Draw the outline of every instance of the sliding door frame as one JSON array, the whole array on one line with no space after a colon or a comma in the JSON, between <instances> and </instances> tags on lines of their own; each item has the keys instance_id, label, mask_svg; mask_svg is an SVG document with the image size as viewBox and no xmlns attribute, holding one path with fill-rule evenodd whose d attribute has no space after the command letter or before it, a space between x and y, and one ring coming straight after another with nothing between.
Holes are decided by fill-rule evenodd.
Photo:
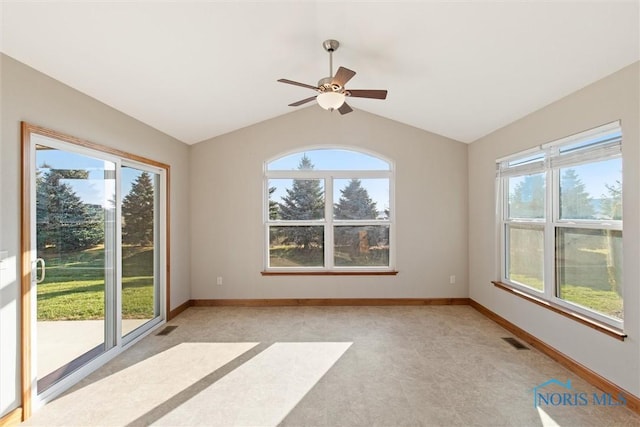
<instances>
[{"instance_id":1,"label":"sliding door frame","mask_svg":"<svg viewBox=\"0 0 640 427\"><path fill-rule=\"evenodd\" d=\"M138 339L139 333L153 328L164 320L168 320L169 312L169 306L166 302L167 295L159 291L157 284L157 280L162 280L166 275L165 271L161 271L162 263L157 261L168 258L164 255L167 248L159 244L156 246L154 243L154 250L159 251L154 256L154 313L156 306L156 298L158 302L159 315L149 320L126 334L123 333L122 322L123 321L122 314L123 296L121 292L118 293L118 300L116 301L117 311L116 319L118 324L117 345L126 346ZM165 198L160 197L167 187L168 180L164 177L166 171L162 168L149 164L122 158L120 164L120 168L119 179L122 175L122 168L132 168L152 174L160 176L157 189L154 186L154 199L157 198L157 202L154 200L154 224L158 224L158 227L154 227L154 242L161 242L165 241L167 227L162 225L167 224L166 219L167 208ZM124 277L124 269L121 264L118 286L122 289L122 280ZM119 247L118 253L118 258L122 261L122 247ZM165 314L164 319L162 319L163 306L165 309ZM122 223L120 220L120 231L122 228ZM122 200L122 193L118 197ZM135 335L132 333L138 331Z\"/></svg>"},{"instance_id":2,"label":"sliding door frame","mask_svg":"<svg viewBox=\"0 0 640 427\"><path fill-rule=\"evenodd\" d=\"M31 135L36 134L58 140L118 158L125 163L135 163L162 170L165 184L160 186L161 192L161 212L164 219L159 225L161 235L164 239L164 244L160 248L165 262L164 269L160 272L164 279L164 290L160 296L161 310L159 323L167 320L170 310L170 165L95 143L22 121L21 126L21 138L22 150L21 167L22 171L21 188L21 329L21 351L20 355L21 371L21 385L22 415L23 421L31 416L33 409L34 382L32 361L33 357L32 337L34 330L33 320L32 265L33 238L32 229L33 200L32 189L34 185L32 173L33 157L34 153L31 148ZM136 341L135 338L123 344L121 334L116 334L117 344L114 350L122 350L124 345L128 345Z\"/></svg>"}]
</instances>

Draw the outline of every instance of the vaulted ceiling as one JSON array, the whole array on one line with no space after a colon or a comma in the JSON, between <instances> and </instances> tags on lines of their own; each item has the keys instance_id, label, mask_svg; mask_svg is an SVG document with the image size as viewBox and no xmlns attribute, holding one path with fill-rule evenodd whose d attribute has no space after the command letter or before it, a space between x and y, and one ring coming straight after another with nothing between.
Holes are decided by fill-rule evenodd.
<instances>
[{"instance_id":1,"label":"vaulted ceiling","mask_svg":"<svg viewBox=\"0 0 640 427\"><path fill-rule=\"evenodd\" d=\"M640 59L639 1L509 1L459 2L429 1L384 2L280 1L256 2L152 2L2 2L0 51L179 140L191 144L290 112L289 103L314 95L309 89L275 82L281 77L314 85L329 73L328 56L321 43L331 37L342 44L334 56L334 68L341 65L358 72L347 86L360 89L389 89L388 100L349 99L350 106L468 143ZM305 108L321 108L312 102Z\"/></svg>"}]
</instances>

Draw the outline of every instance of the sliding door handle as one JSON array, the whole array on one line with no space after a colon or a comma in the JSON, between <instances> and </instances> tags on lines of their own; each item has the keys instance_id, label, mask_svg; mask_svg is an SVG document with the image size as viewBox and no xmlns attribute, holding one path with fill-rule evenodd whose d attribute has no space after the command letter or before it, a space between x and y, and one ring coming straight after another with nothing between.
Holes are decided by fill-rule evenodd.
<instances>
[{"instance_id":1,"label":"sliding door handle","mask_svg":"<svg viewBox=\"0 0 640 427\"><path fill-rule=\"evenodd\" d=\"M42 258L37 258L36 261L36 275L37 273L38 264L40 264L41 268L41 273L40 277L36 277L36 283L38 284L42 283L45 279L46 275L46 264L44 259Z\"/></svg>"}]
</instances>

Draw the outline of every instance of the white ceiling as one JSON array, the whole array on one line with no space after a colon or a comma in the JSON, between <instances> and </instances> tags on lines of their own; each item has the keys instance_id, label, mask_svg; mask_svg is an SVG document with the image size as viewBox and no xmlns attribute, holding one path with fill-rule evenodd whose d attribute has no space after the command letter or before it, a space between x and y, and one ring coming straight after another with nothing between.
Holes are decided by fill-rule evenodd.
<instances>
[{"instance_id":1,"label":"white ceiling","mask_svg":"<svg viewBox=\"0 0 640 427\"><path fill-rule=\"evenodd\" d=\"M468 143L640 59L639 1L509 1L446 2L442 1L370 2L291 1L233 2L222 1L174 2L141 1L133 2L2 2L1 51L12 57L186 143L191 144L289 112L287 104L314 95L311 90L275 82L282 77L314 85L328 74L328 55L321 46L323 39L336 38L342 45L334 55L334 67L342 65L359 73L346 86L352 89L389 89L388 100L350 99L350 106ZM321 108L311 102L308 108Z\"/></svg>"}]
</instances>

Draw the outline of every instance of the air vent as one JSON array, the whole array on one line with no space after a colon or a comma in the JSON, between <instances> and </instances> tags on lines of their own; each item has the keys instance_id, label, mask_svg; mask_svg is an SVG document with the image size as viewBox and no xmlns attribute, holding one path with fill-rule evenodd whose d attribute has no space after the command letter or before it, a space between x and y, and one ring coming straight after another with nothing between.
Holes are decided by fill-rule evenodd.
<instances>
[{"instance_id":1,"label":"air vent","mask_svg":"<svg viewBox=\"0 0 640 427\"><path fill-rule=\"evenodd\" d=\"M527 350L530 349L516 339L512 337L503 337L502 339L518 350Z\"/></svg>"},{"instance_id":2,"label":"air vent","mask_svg":"<svg viewBox=\"0 0 640 427\"><path fill-rule=\"evenodd\" d=\"M155 335L162 336L167 335L176 329L179 326L167 326L164 328L158 333Z\"/></svg>"}]
</instances>

